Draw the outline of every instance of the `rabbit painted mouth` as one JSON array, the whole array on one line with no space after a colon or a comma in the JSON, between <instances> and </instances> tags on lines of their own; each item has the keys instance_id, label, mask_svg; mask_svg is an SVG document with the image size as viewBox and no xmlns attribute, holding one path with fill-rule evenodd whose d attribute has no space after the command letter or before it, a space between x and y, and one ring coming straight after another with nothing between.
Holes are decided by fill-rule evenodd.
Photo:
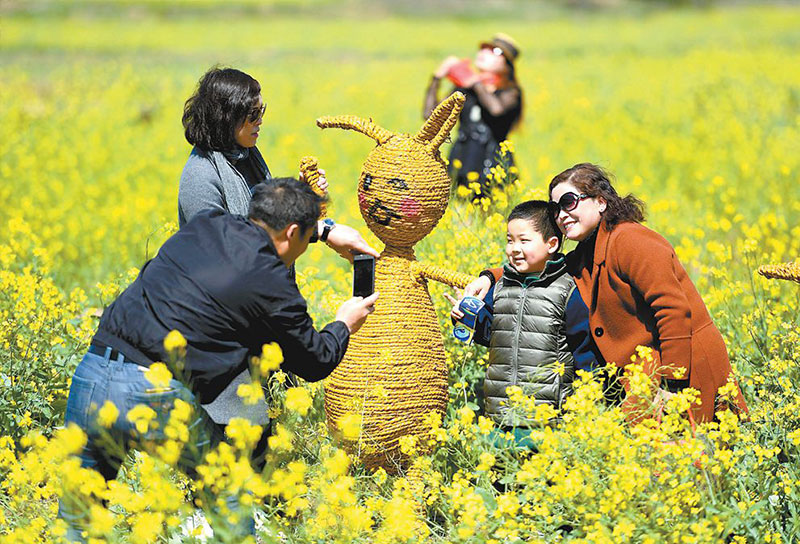
<instances>
[{"instance_id":1,"label":"rabbit painted mouth","mask_svg":"<svg viewBox=\"0 0 800 544\"><path fill-rule=\"evenodd\" d=\"M385 226L389 225L392 219L400 218L401 216L386 206L382 204L381 200L376 198L372 205L368 208L367 215L378 224Z\"/></svg>"}]
</instances>

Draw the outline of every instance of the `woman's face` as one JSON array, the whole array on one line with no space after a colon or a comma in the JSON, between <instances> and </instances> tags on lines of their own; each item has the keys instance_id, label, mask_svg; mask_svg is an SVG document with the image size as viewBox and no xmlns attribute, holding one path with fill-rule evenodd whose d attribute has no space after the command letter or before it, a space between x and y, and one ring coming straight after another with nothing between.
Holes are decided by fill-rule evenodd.
<instances>
[{"instance_id":1,"label":"woman's face","mask_svg":"<svg viewBox=\"0 0 800 544\"><path fill-rule=\"evenodd\" d=\"M235 131L235 139L237 144L244 148L250 148L255 146L258 138L261 124L263 119L264 105L262 97L259 95L256 107L248 113L243 122Z\"/></svg>"},{"instance_id":2,"label":"woman's face","mask_svg":"<svg viewBox=\"0 0 800 544\"><path fill-rule=\"evenodd\" d=\"M493 73L501 75L507 73L509 69L504 56L499 48L483 47L478 52L476 58L475 65L480 71Z\"/></svg>"},{"instance_id":3,"label":"woman's face","mask_svg":"<svg viewBox=\"0 0 800 544\"><path fill-rule=\"evenodd\" d=\"M582 241L588 238L599 225L607 205L604 197L593 197L589 198L570 182L562 182L553 188L551 194L551 202L559 203L565 194L570 193L578 197L577 203L572 210L566 211L560 206L557 213L556 222L566 238L577 241Z\"/></svg>"}]
</instances>

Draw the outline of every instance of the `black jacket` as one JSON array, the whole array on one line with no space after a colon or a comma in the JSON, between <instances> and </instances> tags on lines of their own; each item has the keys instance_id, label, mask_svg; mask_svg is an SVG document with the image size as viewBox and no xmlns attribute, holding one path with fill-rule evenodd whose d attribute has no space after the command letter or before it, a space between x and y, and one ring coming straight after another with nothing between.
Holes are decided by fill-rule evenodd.
<instances>
[{"instance_id":1,"label":"black jacket","mask_svg":"<svg viewBox=\"0 0 800 544\"><path fill-rule=\"evenodd\" d=\"M144 366L168 359L162 341L171 330L178 330L187 340L185 370L188 383L202 404L210 402L240 373L246 368L251 357L260 355L264 343L277 342L283 350L284 360L282 368L310 381L320 380L329 375L344 356L349 340L349 332L344 322L336 321L317 332L292 275L277 254L268 233L245 218L216 210L208 210L199 213L164 244L156 257L145 264L137 278L104 312L94 340L118 350L131 360Z\"/></svg>"}]
</instances>

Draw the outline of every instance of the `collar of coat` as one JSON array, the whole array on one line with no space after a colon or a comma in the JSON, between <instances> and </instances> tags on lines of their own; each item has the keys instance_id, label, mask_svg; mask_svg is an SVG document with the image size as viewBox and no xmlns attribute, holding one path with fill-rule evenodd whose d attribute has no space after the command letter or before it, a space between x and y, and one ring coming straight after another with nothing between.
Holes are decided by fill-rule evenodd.
<instances>
[{"instance_id":1,"label":"collar of coat","mask_svg":"<svg viewBox=\"0 0 800 544\"><path fill-rule=\"evenodd\" d=\"M548 260L543 271L540 273L521 274L514 269L510 264L506 263L503 270L503 277L518 283L526 287L533 285L539 285L547 283L556 277L562 274L566 266L564 254L558 253L554 255L552 260Z\"/></svg>"},{"instance_id":2,"label":"collar of coat","mask_svg":"<svg viewBox=\"0 0 800 544\"><path fill-rule=\"evenodd\" d=\"M605 263L606 259L609 239L612 231L608 227L605 221L602 221L592 236L595 237L595 242L593 257L593 261L595 265L599 266Z\"/></svg>"}]
</instances>

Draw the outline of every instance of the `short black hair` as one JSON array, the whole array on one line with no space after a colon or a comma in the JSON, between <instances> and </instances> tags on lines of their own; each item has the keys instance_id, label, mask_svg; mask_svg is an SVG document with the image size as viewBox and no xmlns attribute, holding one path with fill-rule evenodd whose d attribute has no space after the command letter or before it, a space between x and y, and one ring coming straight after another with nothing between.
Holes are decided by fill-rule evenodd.
<instances>
[{"instance_id":1,"label":"short black hair","mask_svg":"<svg viewBox=\"0 0 800 544\"><path fill-rule=\"evenodd\" d=\"M186 101L182 118L186 139L189 143L207 151L229 151L235 148L235 132L252 110L258 107L258 98L262 88L256 80L247 74L236 69L213 67L203 75L194 94Z\"/></svg>"},{"instance_id":2,"label":"short black hair","mask_svg":"<svg viewBox=\"0 0 800 544\"><path fill-rule=\"evenodd\" d=\"M254 187L248 213L249 218L261 221L274 230L279 231L293 223L298 224L303 235L320 220L321 204L328 199L315 193L308 184L289 177L284 178L275 178L259 184Z\"/></svg>"},{"instance_id":3,"label":"short black hair","mask_svg":"<svg viewBox=\"0 0 800 544\"><path fill-rule=\"evenodd\" d=\"M551 210L550 205L547 201L539 200L530 200L521 203L514 207L510 213L507 220L509 222L515 219L520 219L528 221L533 225L535 231L539 232L545 241L554 236L558 239L559 248L561 247L562 239L562 234L556 223Z\"/></svg>"}]
</instances>

